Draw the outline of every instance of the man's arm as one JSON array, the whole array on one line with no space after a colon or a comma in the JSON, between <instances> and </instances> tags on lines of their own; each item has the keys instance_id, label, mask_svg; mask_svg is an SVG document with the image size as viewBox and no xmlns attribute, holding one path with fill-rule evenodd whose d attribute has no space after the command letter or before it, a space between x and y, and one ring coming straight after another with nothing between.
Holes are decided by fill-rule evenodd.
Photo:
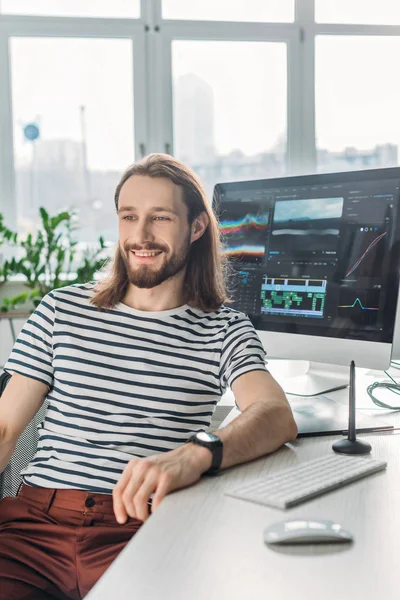
<instances>
[{"instance_id":1,"label":"man's arm","mask_svg":"<svg viewBox=\"0 0 400 600\"><path fill-rule=\"evenodd\" d=\"M236 379L232 386L237 406L242 411L240 415L225 427L213 432L223 443L223 456L220 469L224 469L239 464L250 461L274 451L287 442L296 438L298 433L297 426L294 420L291 408L281 387L269 373L260 370L246 373ZM211 452L206 448L191 444L194 455L197 459L199 467L203 473L211 466L212 460Z\"/></svg>"},{"instance_id":2,"label":"man's arm","mask_svg":"<svg viewBox=\"0 0 400 600\"><path fill-rule=\"evenodd\" d=\"M281 388L271 375L263 371L251 371L237 378L232 385L237 404L243 412L228 426L215 432L224 444L221 468L225 468L251 460L275 450L297 436L297 428L289 405ZM166 494L174 490L189 486L198 481L203 473L211 466L212 459L211 452L206 448L190 443L180 446L174 450L143 459L134 459L129 462L113 491L114 511L118 522L124 523L128 515L143 520L148 518L147 500L154 491L152 507L154 512Z\"/></svg>"},{"instance_id":3,"label":"man's arm","mask_svg":"<svg viewBox=\"0 0 400 600\"><path fill-rule=\"evenodd\" d=\"M0 473L4 471L13 453L19 437L41 406L48 392L48 387L44 383L28 377L17 374L13 374L0 399Z\"/></svg>"},{"instance_id":4,"label":"man's arm","mask_svg":"<svg viewBox=\"0 0 400 600\"><path fill-rule=\"evenodd\" d=\"M274 451L287 442L296 438L298 433L297 427L289 404L281 387L270 374L260 370L246 373L236 379L232 385L232 389L237 405L242 412L237 418L225 427L214 432L223 442L223 457L221 469L252 460Z\"/></svg>"}]
</instances>

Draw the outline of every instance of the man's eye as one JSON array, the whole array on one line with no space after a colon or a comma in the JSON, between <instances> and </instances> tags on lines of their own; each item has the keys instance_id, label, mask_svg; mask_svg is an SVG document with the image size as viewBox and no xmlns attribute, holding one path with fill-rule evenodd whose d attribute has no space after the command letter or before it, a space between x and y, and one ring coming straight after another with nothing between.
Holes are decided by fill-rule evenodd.
<instances>
[{"instance_id":1,"label":"man's eye","mask_svg":"<svg viewBox=\"0 0 400 600\"><path fill-rule=\"evenodd\" d=\"M127 215L123 217L123 220L127 220L129 221L135 219L135 217L131 215Z\"/></svg>"},{"instance_id":2,"label":"man's eye","mask_svg":"<svg viewBox=\"0 0 400 600\"><path fill-rule=\"evenodd\" d=\"M157 216L153 218L156 220L160 220L164 221L171 220L167 217L165 216Z\"/></svg>"}]
</instances>

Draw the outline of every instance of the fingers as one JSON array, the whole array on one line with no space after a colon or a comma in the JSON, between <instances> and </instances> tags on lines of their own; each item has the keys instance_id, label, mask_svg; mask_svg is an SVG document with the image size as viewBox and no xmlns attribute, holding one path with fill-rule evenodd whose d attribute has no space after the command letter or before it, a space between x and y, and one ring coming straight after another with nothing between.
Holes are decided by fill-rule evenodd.
<instances>
[{"instance_id":1,"label":"fingers","mask_svg":"<svg viewBox=\"0 0 400 600\"><path fill-rule=\"evenodd\" d=\"M188 459L186 449L181 457L182 452L172 451L163 456L130 460L113 491L113 506L116 519L120 524L125 523L128 517L136 518L145 521L149 515L148 501L152 493L155 492L152 503L153 511L157 508L166 494L173 490L189 485L200 478L201 473L193 473L193 466L192 461Z\"/></svg>"},{"instance_id":2,"label":"fingers","mask_svg":"<svg viewBox=\"0 0 400 600\"><path fill-rule=\"evenodd\" d=\"M125 503L123 499L123 495L128 484L131 478L134 466L137 461L132 460L128 464L124 470L118 482L113 490L112 494L113 498L113 507L115 516L117 521L121 524L125 523L128 516L128 514L125 507Z\"/></svg>"},{"instance_id":3,"label":"fingers","mask_svg":"<svg viewBox=\"0 0 400 600\"><path fill-rule=\"evenodd\" d=\"M152 513L157 508L164 497L170 491L172 478L171 476L165 473L161 473L157 470L150 470L147 474L142 484L132 498L131 493L127 488L126 493L128 500L134 508L136 518L145 521L149 516L149 499L152 493L156 491L153 497L151 505L152 507ZM129 507L126 505L129 515Z\"/></svg>"},{"instance_id":4,"label":"fingers","mask_svg":"<svg viewBox=\"0 0 400 600\"><path fill-rule=\"evenodd\" d=\"M160 479L157 487L156 492L153 497L152 504L152 512L158 507L162 500L172 488L172 480L171 476L167 474L163 474Z\"/></svg>"},{"instance_id":5,"label":"fingers","mask_svg":"<svg viewBox=\"0 0 400 600\"><path fill-rule=\"evenodd\" d=\"M148 500L156 488L159 476L158 472L154 469L149 468L143 477L136 478L136 469L123 494L123 499L127 513L132 517L135 517L140 520L144 521L148 518L149 514Z\"/></svg>"},{"instance_id":6,"label":"fingers","mask_svg":"<svg viewBox=\"0 0 400 600\"><path fill-rule=\"evenodd\" d=\"M121 524L125 523L128 517L136 518L144 521L149 517L148 502L151 495L157 487L159 476L159 469L153 465L150 461L136 460L129 462L121 477L113 491L113 504L114 512L117 521Z\"/></svg>"}]
</instances>

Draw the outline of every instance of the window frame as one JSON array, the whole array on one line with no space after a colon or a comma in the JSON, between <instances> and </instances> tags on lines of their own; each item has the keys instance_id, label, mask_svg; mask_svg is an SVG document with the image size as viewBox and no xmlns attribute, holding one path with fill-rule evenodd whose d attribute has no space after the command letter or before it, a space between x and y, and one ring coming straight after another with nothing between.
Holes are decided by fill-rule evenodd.
<instances>
[{"instance_id":1,"label":"window frame","mask_svg":"<svg viewBox=\"0 0 400 600\"><path fill-rule=\"evenodd\" d=\"M6 224L11 228L16 228L15 177L13 137L13 112L12 101L10 39L28 37L36 38L107 39L127 39L132 42L133 66L132 80L134 93L132 110L134 118L134 155L132 161L145 154L145 148L148 135L146 70L146 43L143 19L113 19L70 17L40 17L10 16L0 16L0 80L3 84L3 92L0 96L0 211L4 216Z\"/></svg>"},{"instance_id":2,"label":"window frame","mask_svg":"<svg viewBox=\"0 0 400 600\"><path fill-rule=\"evenodd\" d=\"M295 0L295 20L290 23L263 23L208 21L162 20L162 0L141 0L141 19L112 19L87 17L43 17L0 15L0 79L3 89L0 95L0 210L5 216L6 223L11 227L16 223L11 92L8 38L17 36L124 38L132 39L134 56L134 93L135 159L151 152L164 152L173 153L173 124L172 41L177 40L285 42L287 46L287 166L289 175L309 173L317 171L315 123L315 40L317 35L327 35L400 36L400 25L325 24L315 22L315 0Z\"/></svg>"}]
</instances>

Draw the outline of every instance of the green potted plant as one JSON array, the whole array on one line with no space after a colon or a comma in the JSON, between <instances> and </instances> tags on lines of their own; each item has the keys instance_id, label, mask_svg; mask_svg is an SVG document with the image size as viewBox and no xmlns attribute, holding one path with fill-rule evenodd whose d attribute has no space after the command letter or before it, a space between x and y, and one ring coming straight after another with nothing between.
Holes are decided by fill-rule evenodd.
<instances>
[{"instance_id":1,"label":"green potted plant","mask_svg":"<svg viewBox=\"0 0 400 600\"><path fill-rule=\"evenodd\" d=\"M74 238L75 227L74 222L75 215L73 211L69 212L65 211L59 213L51 217L44 207L40 207L40 213L41 223L35 235L29 234L23 240L17 234L9 230L4 225L0 214L0 243L9 243L20 257L14 257L9 261L4 260L0 268L0 283L6 281L10 275L22 275L25 279L24 286L29 289L11 298L5 298L1 301L0 312L8 312L30 301L37 307L44 295L53 289L77 283L83 283L93 280L96 273L103 267L106 259L104 255L106 247L103 237L98 238L97 246L93 249L86 249L80 262L74 265L77 242Z\"/></svg>"}]
</instances>

